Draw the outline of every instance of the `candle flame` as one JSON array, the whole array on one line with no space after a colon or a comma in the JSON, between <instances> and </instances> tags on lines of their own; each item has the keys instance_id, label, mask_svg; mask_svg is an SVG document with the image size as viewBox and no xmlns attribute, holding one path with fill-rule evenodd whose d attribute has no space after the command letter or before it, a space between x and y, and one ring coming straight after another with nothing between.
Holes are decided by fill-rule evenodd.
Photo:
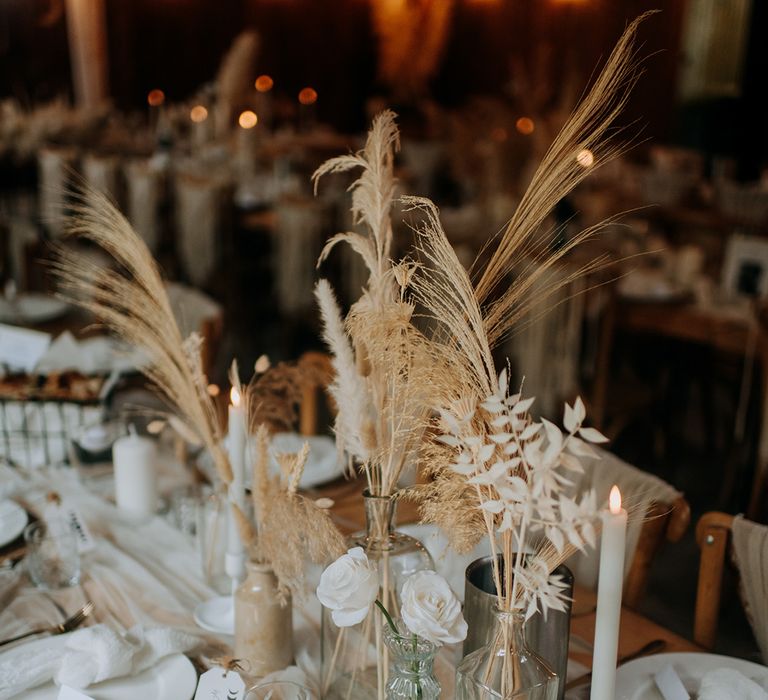
<instances>
[{"instance_id":1,"label":"candle flame","mask_svg":"<svg viewBox=\"0 0 768 700\"><path fill-rule=\"evenodd\" d=\"M533 133L535 129L535 124L533 120L529 117L521 117L515 121L515 126L518 132L524 135L529 135Z\"/></svg>"},{"instance_id":2,"label":"candle flame","mask_svg":"<svg viewBox=\"0 0 768 700\"><path fill-rule=\"evenodd\" d=\"M241 400L241 396L240 392L237 387L233 386L230 392L230 398L233 406L237 408L240 406Z\"/></svg>"},{"instance_id":3,"label":"candle flame","mask_svg":"<svg viewBox=\"0 0 768 700\"><path fill-rule=\"evenodd\" d=\"M238 123L242 128L246 129L250 129L256 126L258 120L258 116L254 112L250 110L246 110L239 115Z\"/></svg>"},{"instance_id":4,"label":"candle flame","mask_svg":"<svg viewBox=\"0 0 768 700\"><path fill-rule=\"evenodd\" d=\"M617 515L621 512L622 506L622 500L620 491L617 485L614 485L610 491L609 500L609 509L612 514Z\"/></svg>"}]
</instances>

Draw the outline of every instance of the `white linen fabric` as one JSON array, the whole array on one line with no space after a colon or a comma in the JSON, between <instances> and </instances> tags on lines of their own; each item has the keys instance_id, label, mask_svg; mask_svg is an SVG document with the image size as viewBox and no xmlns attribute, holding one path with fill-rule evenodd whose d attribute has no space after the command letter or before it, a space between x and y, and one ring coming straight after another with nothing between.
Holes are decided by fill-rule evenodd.
<instances>
[{"instance_id":1,"label":"white linen fabric","mask_svg":"<svg viewBox=\"0 0 768 700\"><path fill-rule=\"evenodd\" d=\"M118 195L118 171L119 161L117 157L113 156L106 156L94 154L86 154L82 160L82 168L84 177L90 186L94 189L117 201Z\"/></svg>"},{"instance_id":2,"label":"white linen fabric","mask_svg":"<svg viewBox=\"0 0 768 700\"><path fill-rule=\"evenodd\" d=\"M286 198L279 203L277 209L277 223L275 231L275 270L277 291L281 311L294 314L314 307L313 287L315 275L314 271L320 246L324 220L324 211L321 203L313 200Z\"/></svg>"},{"instance_id":3,"label":"white linen fabric","mask_svg":"<svg viewBox=\"0 0 768 700\"><path fill-rule=\"evenodd\" d=\"M67 640L60 667L55 677L56 682L76 688L86 688L90 685L112 678L135 675L152 666L168 655L187 652L199 645L199 639L172 628L147 628L136 626L123 636L104 625L96 626L76 631Z\"/></svg>"},{"instance_id":4,"label":"white linen fabric","mask_svg":"<svg viewBox=\"0 0 768 700\"><path fill-rule=\"evenodd\" d=\"M124 172L127 191L127 215L132 226L145 242L152 252L156 252L160 236L159 207L162 195L163 173L159 170L153 167L148 159L128 162L124 168Z\"/></svg>"},{"instance_id":5,"label":"white linen fabric","mask_svg":"<svg viewBox=\"0 0 768 700\"><path fill-rule=\"evenodd\" d=\"M215 266L218 255L218 232L220 227L221 209L220 202L222 182L215 179L203 178L188 174L178 174L175 181L176 202L177 246L182 263L191 281L198 286L204 286Z\"/></svg>"},{"instance_id":6,"label":"white linen fabric","mask_svg":"<svg viewBox=\"0 0 768 700\"><path fill-rule=\"evenodd\" d=\"M700 688L697 696L698 700L768 700L768 693L758 684L734 669L720 668L707 672L702 679Z\"/></svg>"},{"instance_id":7,"label":"white linen fabric","mask_svg":"<svg viewBox=\"0 0 768 700\"><path fill-rule=\"evenodd\" d=\"M68 180L68 170L72 165L76 156L74 149L52 148L45 148L40 150L38 154L40 210L42 221L51 236L57 238L64 234L64 219L66 212L66 191Z\"/></svg>"},{"instance_id":8,"label":"white linen fabric","mask_svg":"<svg viewBox=\"0 0 768 700\"><path fill-rule=\"evenodd\" d=\"M740 573L740 584L743 603L764 661L768 663L768 527L745 519L739 516L734 519L732 527L733 555L734 562Z\"/></svg>"},{"instance_id":9,"label":"white linen fabric","mask_svg":"<svg viewBox=\"0 0 768 700\"><path fill-rule=\"evenodd\" d=\"M572 490L578 494L591 489L595 490L598 504L606 503L612 486L617 484L622 494L623 504L630 514L627 530L624 570L625 578L628 573L632 563L645 516L650 506L656 503L671 504L683 494L661 479L629 464L607 451L597 448L598 455L597 459L585 458L582 462L586 471L577 480ZM599 561L599 547L583 553L579 552L568 560L567 564L573 572L578 585L594 590L597 584Z\"/></svg>"},{"instance_id":10,"label":"white linen fabric","mask_svg":"<svg viewBox=\"0 0 768 700\"><path fill-rule=\"evenodd\" d=\"M170 654L188 652L200 644L199 639L174 629L133 627L125 636L102 624L63 635L36 640L0 654L0 700L13 697L27 690L51 681L81 689L108 679L135 675L152 666Z\"/></svg>"}]
</instances>

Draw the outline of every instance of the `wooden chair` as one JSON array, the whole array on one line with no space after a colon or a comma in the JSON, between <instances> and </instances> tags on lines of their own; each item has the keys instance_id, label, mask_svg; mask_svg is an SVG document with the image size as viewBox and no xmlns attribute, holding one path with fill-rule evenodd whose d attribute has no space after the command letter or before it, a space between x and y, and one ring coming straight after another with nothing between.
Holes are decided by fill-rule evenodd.
<instances>
[{"instance_id":1,"label":"wooden chair","mask_svg":"<svg viewBox=\"0 0 768 700\"><path fill-rule=\"evenodd\" d=\"M301 435L309 436L319 434L319 400L321 393L326 391L327 387L333 380L335 373L332 363L331 357L327 354L315 351L308 351L301 355L298 364L308 370L305 374L307 379L302 388L302 394L299 409L299 431ZM326 392L326 398L331 415L335 414L335 407L330 396Z\"/></svg>"},{"instance_id":2,"label":"wooden chair","mask_svg":"<svg viewBox=\"0 0 768 700\"><path fill-rule=\"evenodd\" d=\"M719 512L714 511L703 514L696 527L696 539L701 552L694 621L694 642L707 649L712 649L715 644L722 589L722 581L726 555L734 516Z\"/></svg>"}]
</instances>

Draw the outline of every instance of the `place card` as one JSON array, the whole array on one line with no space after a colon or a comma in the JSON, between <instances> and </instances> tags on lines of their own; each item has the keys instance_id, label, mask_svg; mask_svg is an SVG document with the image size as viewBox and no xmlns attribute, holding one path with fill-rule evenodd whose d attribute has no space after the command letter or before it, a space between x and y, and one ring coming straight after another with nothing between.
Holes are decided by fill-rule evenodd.
<instances>
[{"instance_id":1,"label":"place card","mask_svg":"<svg viewBox=\"0 0 768 700\"><path fill-rule=\"evenodd\" d=\"M86 695L79 691L63 684L60 688L57 700L94 700L91 696Z\"/></svg>"},{"instance_id":2,"label":"place card","mask_svg":"<svg viewBox=\"0 0 768 700\"><path fill-rule=\"evenodd\" d=\"M237 672L219 667L214 667L200 676L194 700L243 700L245 693L245 683Z\"/></svg>"},{"instance_id":3,"label":"place card","mask_svg":"<svg viewBox=\"0 0 768 700\"><path fill-rule=\"evenodd\" d=\"M0 324L0 364L4 364L16 371L21 370L29 373L33 371L39 361L47 350L51 342L51 335L46 333L8 325Z\"/></svg>"},{"instance_id":4,"label":"place card","mask_svg":"<svg viewBox=\"0 0 768 700\"><path fill-rule=\"evenodd\" d=\"M66 500L59 502L49 502L45 508L43 516L46 522L51 523L60 522L69 528L75 536L77 543L79 553L82 554L90 551L94 549L96 545L95 541L83 517L78 508Z\"/></svg>"}]
</instances>

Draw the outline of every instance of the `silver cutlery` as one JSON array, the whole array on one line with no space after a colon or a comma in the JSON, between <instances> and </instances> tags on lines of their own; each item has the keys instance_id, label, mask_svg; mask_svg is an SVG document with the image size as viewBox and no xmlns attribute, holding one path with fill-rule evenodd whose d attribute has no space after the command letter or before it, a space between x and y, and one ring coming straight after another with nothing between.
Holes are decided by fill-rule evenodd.
<instances>
[{"instance_id":1,"label":"silver cutlery","mask_svg":"<svg viewBox=\"0 0 768 700\"><path fill-rule=\"evenodd\" d=\"M0 647L28 637L43 634L57 635L69 632L74 630L81 626L91 613L94 607L93 603L89 601L81 608L71 616L59 624L44 628L33 630L11 638L0 641Z\"/></svg>"}]
</instances>

